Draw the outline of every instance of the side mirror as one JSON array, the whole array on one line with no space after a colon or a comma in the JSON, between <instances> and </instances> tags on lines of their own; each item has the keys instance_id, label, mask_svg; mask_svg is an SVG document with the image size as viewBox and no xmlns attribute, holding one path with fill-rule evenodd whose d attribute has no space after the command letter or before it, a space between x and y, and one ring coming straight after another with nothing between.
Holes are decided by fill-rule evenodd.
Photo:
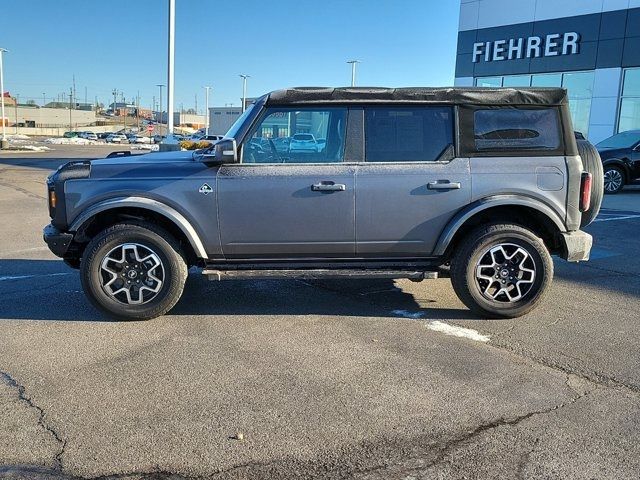
<instances>
[{"instance_id":1,"label":"side mirror","mask_svg":"<svg viewBox=\"0 0 640 480\"><path fill-rule=\"evenodd\" d=\"M214 144L214 156L217 163L238 163L238 154L237 145L235 139L222 139Z\"/></svg>"},{"instance_id":2,"label":"side mirror","mask_svg":"<svg viewBox=\"0 0 640 480\"><path fill-rule=\"evenodd\" d=\"M233 163L237 163L238 161L237 147L235 139L223 139L214 143L212 151L199 155L199 160L205 163L216 164Z\"/></svg>"}]
</instances>

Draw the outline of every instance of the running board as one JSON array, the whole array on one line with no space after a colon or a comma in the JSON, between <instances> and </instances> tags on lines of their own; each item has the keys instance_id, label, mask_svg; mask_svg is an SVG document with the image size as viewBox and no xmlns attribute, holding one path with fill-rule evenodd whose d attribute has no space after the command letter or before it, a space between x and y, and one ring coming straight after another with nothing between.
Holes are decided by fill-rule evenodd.
<instances>
[{"instance_id":1,"label":"running board","mask_svg":"<svg viewBox=\"0 0 640 480\"><path fill-rule=\"evenodd\" d=\"M205 268L202 272L208 279L217 281L224 280L269 279L369 279L375 278L378 279L399 279L404 278L419 281L426 279L438 279L438 272L430 271L399 270L349 269L301 269L251 270L225 270L209 269Z\"/></svg>"}]
</instances>

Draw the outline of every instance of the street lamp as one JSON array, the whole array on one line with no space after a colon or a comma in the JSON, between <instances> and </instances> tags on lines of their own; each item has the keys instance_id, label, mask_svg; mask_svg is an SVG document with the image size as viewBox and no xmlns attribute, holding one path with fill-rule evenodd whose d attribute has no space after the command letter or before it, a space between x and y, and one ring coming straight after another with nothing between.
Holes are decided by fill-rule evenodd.
<instances>
[{"instance_id":1,"label":"street lamp","mask_svg":"<svg viewBox=\"0 0 640 480\"><path fill-rule=\"evenodd\" d=\"M167 104L168 117L167 126L167 136L164 143L167 144L175 144L177 149L177 143L173 137L174 117L173 119L174 103L174 73L175 51L175 0L169 0L168 23L168 59L167 82L167 95L168 93Z\"/></svg>"},{"instance_id":2,"label":"street lamp","mask_svg":"<svg viewBox=\"0 0 640 480\"><path fill-rule=\"evenodd\" d=\"M3 148L6 141L5 114L4 92L3 71L3 54L9 51L3 48L0 48L0 95L2 123L2 134L0 148Z\"/></svg>"},{"instance_id":3,"label":"street lamp","mask_svg":"<svg viewBox=\"0 0 640 480\"><path fill-rule=\"evenodd\" d=\"M166 86L163 84L156 84L156 86L158 86L160 90L159 103L159 118L158 123L161 124L163 123L163 119L162 102L162 88Z\"/></svg>"},{"instance_id":4,"label":"street lamp","mask_svg":"<svg viewBox=\"0 0 640 480\"><path fill-rule=\"evenodd\" d=\"M346 62L346 63L351 64L351 86L353 87L355 86L356 70L356 65L362 61L356 60L351 60Z\"/></svg>"},{"instance_id":5,"label":"street lamp","mask_svg":"<svg viewBox=\"0 0 640 480\"><path fill-rule=\"evenodd\" d=\"M244 112L246 107L246 90L247 78L250 78L250 75L245 74L241 74L239 75L243 80L243 86L242 107L242 112Z\"/></svg>"},{"instance_id":6,"label":"street lamp","mask_svg":"<svg viewBox=\"0 0 640 480\"><path fill-rule=\"evenodd\" d=\"M211 88L210 86L204 86L205 92L205 135L208 136L209 134L209 92Z\"/></svg>"}]
</instances>

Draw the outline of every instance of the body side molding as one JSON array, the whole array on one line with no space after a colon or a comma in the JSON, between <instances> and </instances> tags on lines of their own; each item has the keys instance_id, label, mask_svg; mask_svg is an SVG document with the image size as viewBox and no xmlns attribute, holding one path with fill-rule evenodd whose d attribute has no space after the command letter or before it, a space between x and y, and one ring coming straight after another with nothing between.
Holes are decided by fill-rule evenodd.
<instances>
[{"instance_id":1,"label":"body side molding","mask_svg":"<svg viewBox=\"0 0 640 480\"><path fill-rule=\"evenodd\" d=\"M196 254L200 258L207 259L208 256L199 235L189 221L180 213L171 207L159 201L144 197L118 197L99 202L89 207L74 219L69 228L70 232L75 232L84 224L94 216L99 213L110 209L124 207L135 207L149 210L164 216L178 226L188 239Z\"/></svg>"},{"instance_id":2,"label":"body side molding","mask_svg":"<svg viewBox=\"0 0 640 480\"><path fill-rule=\"evenodd\" d=\"M444 254L454 236L459 229L468 219L481 212L492 207L514 205L532 208L543 214L553 222L558 228L560 232L565 232L566 228L560 216L550 207L538 200L525 196L504 194L506 195L497 195L477 200L460 211L451 219L444 229L439 238L433 253L434 256L440 256Z\"/></svg>"}]
</instances>

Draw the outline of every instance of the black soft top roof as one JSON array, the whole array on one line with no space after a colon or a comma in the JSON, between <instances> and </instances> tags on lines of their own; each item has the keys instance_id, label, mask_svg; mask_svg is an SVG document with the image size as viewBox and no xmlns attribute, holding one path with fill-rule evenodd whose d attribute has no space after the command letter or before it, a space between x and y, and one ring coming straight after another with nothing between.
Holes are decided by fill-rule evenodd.
<instances>
[{"instance_id":1,"label":"black soft top roof","mask_svg":"<svg viewBox=\"0 0 640 480\"><path fill-rule=\"evenodd\" d=\"M559 88L495 88L473 87L451 87L439 88L417 87L392 88L374 87L346 87L342 88L322 87L296 87L275 91L267 94L266 105L276 105L344 103L426 103L471 105L564 105L568 103L566 90Z\"/></svg>"}]
</instances>

